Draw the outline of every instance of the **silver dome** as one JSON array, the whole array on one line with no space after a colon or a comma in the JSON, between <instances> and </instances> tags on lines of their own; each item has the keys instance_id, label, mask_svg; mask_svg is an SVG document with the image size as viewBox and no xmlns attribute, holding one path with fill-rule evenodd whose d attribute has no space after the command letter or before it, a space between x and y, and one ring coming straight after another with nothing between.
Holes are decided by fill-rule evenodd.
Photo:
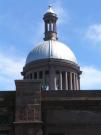
<instances>
[{"instance_id":1,"label":"silver dome","mask_svg":"<svg viewBox=\"0 0 101 135\"><path fill-rule=\"evenodd\" d=\"M39 45L35 47L28 55L26 60L26 64L27 64L36 60L49 59L47 58L61 59L69 61L74 63L77 64L77 61L75 56L68 46L67 46L62 43L58 41L50 40L46 41L43 42L38 44Z\"/></svg>"}]
</instances>

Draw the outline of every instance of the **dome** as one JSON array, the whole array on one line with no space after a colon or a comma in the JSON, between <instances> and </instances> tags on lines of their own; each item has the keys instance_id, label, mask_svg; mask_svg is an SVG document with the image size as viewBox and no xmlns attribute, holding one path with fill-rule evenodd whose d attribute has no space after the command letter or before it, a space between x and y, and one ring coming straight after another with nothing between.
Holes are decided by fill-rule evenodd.
<instances>
[{"instance_id":1,"label":"dome","mask_svg":"<svg viewBox=\"0 0 101 135\"><path fill-rule=\"evenodd\" d=\"M26 64L27 64L34 61L39 60L52 58L55 59L60 59L69 61L74 63L77 64L77 61L75 56L68 46L67 46L64 44L58 41L52 40L46 40L48 41L43 41L43 42L38 44L28 55L26 60Z\"/></svg>"}]
</instances>

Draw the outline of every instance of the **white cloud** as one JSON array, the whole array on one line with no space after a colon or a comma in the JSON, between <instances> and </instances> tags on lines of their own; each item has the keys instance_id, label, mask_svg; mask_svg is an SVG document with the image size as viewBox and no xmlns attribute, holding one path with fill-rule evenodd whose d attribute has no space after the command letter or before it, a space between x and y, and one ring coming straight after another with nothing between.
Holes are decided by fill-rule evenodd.
<instances>
[{"instance_id":1,"label":"white cloud","mask_svg":"<svg viewBox=\"0 0 101 135\"><path fill-rule=\"evenodd\" d=\"M101 70L98 70L97 68L90 66L85 66L81 67L82 72L83 70L81 77L81 89L100 89L101 91Z\"/></svg>"},{"instance_id":2,"label":"white cloud","mask_svg":"<svg viewBox=\"0 0 101 135\"><path fill-rule=\"evenodd\" d=\"M101 24L96 24L89 26L87 31L86 32L86 38L95 42L101 42Z\"/></svg>"},{"instance_id":3,"label":"white cloud","mask_svg":"<svg viewBox=\"0 0 101 135\"><path fill-rule=\"evenodd\" d=\"M20 74L20 72L21 72L24 65L24 59L22 58L16 58L7 56L1 53L0 54L0 90L5 89L7 90L12 89L10 90L15 89L15 85L14 81L15 79L19 79L22 78Z\"/></svg>"}]
</instances>

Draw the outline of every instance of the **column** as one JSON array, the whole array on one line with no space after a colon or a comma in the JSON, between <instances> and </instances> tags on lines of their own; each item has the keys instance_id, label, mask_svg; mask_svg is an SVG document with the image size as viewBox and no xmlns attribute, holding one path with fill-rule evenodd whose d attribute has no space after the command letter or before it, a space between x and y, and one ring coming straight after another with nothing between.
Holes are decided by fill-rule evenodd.
<instances>
[{"instance_id":1,"label":"column","mask_svg":"<svg viewBox=\"0 0 101 135\"><path fill-rule=\"evenodd\" d=\"M74 85L74 90L76 90L76 74L74 73L73 72L74 76L74 83L73 81Z\"/></svg>"},{"instance_id":2,"label":"column","mask_svg":"<svg viewBox=\"0 0 101 135\"><path fill-rule=\"evenodd\" d=\"M59 80L60 85L59 83L59 89L62 90L62 72L60 72L59 74L59 78L60 82Z\"/></svg>"},{"instance_id":3,"label":"column","mask_svg":"<svg viewBox=\"0 0 101 135\"><path fill-rule=\"evenodd\" d=\"M46 89L44 89L45 81L45 71L43 69L42 73L43 72L42 84L41 89L44 90Z\"/></svg>"},{"instance_id":4,"label":"column","mask_svg":"<svg viewBox=\"0 0 101 135\"><path fill-rule=\"evenodd\" d=\"M80 86L79 77L77 74L77 90L80 90Z\"/></svg>"},{"instance_id":5,"label":"column","mask_svg":"<svg viewBox=\"0 0 101 135\"><path fill-rule=\"evenodd\" d=\"M72 72L70 72L70 90L73 90L72 85Z\"/></svg>"},{"instance_id":6,"label":"column","mask_svg":"<svg viewBox=\"0 0 101 135\"><path fill-rule=\"evenodd\" d=\"M68 90L68 83L67 76L67 72L65 72L65 90Z\"/></svg>"},{"instance_id":7,"label":"column","mask_svg":"<svg viewBox=\"0 0 101 135\"><path fill-rule=\"evenodd\" d=\"M51 31L51 21L49 24L49 31Z\"/></svg>"},{"instance_id":8,"label":"column","mask_svg":"<svg viewBox=\"0 0 101 135\"><path fill-rule=\"evenodd\" d=\"M75 90L77 90L77 75L75 73Z\"/></svg>"},{"instance_id":9,"label":"column","mask_svg":"<svg viewBox=\"0 0 101 135\"><path fill-rule=\"evenodd\" d=\"M47 32L47 23L45 23L45 32Z\"/></svg>"},{"instance_id":10,"label":"column","mask_svg":"<svg viewBox=\"0 0 101 135\"><path fill-rule=\"evenodd\" d=\"M78 90L80 90L80 76L78 76Z\"/></svg>"},{"instance_id":11,"label":"column","mask_svg":"<svg viewBox=\"0 0 101 135\"><path fill-rule=\"evenodd\" d=\"M51 65L49 68L49 90L56 90L56 80L55 82L56 78L55 80L56 74L54 69Z\"/></svg>"},{"instance_id":12,"label":"column","mask_svg":"<svg viewBox=\"0 0 101 135\"><path fill-rule=\"evenodd\" d=\"M56 81L56 77L55 75L54 80L55 90L57 90Z\"/></svg>"},{"instance_id":13,"label":"column","mask_svg":"<svg viewBox=\"0 0 101 135\"><path fill-rule=\"evenodd\" d=\"M77 88L75 89L79 90L79 86L78 79L78 75L76 73L76 86Z\"/></svg>"}]
</instances>

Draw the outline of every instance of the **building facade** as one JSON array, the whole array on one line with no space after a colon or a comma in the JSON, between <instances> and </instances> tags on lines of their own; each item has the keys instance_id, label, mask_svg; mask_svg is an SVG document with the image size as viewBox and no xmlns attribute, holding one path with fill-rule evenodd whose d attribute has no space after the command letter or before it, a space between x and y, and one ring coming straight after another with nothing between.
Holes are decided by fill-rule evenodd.
<instances>
[{"instance_id":1,"label":"building facade","mask_svg":"<svg viewBox=\"0 0 101 135\"><path fill-rule=\"evenodd\" d=\"M74 54L68 46L58 41L57 32L57 27L56 23L58 19L57 16L50 5L49 8L43 17L44 23L45 32L44 41L40 43L28 54L25 65L22 72L23 78L22 80L16 80L15 83L16 87L16 91L0 91L0 135L75 135L101 135L101 91L80 91L80 74L82 73L78 64L76 58Z\"/></svg>"}]
</instances>

